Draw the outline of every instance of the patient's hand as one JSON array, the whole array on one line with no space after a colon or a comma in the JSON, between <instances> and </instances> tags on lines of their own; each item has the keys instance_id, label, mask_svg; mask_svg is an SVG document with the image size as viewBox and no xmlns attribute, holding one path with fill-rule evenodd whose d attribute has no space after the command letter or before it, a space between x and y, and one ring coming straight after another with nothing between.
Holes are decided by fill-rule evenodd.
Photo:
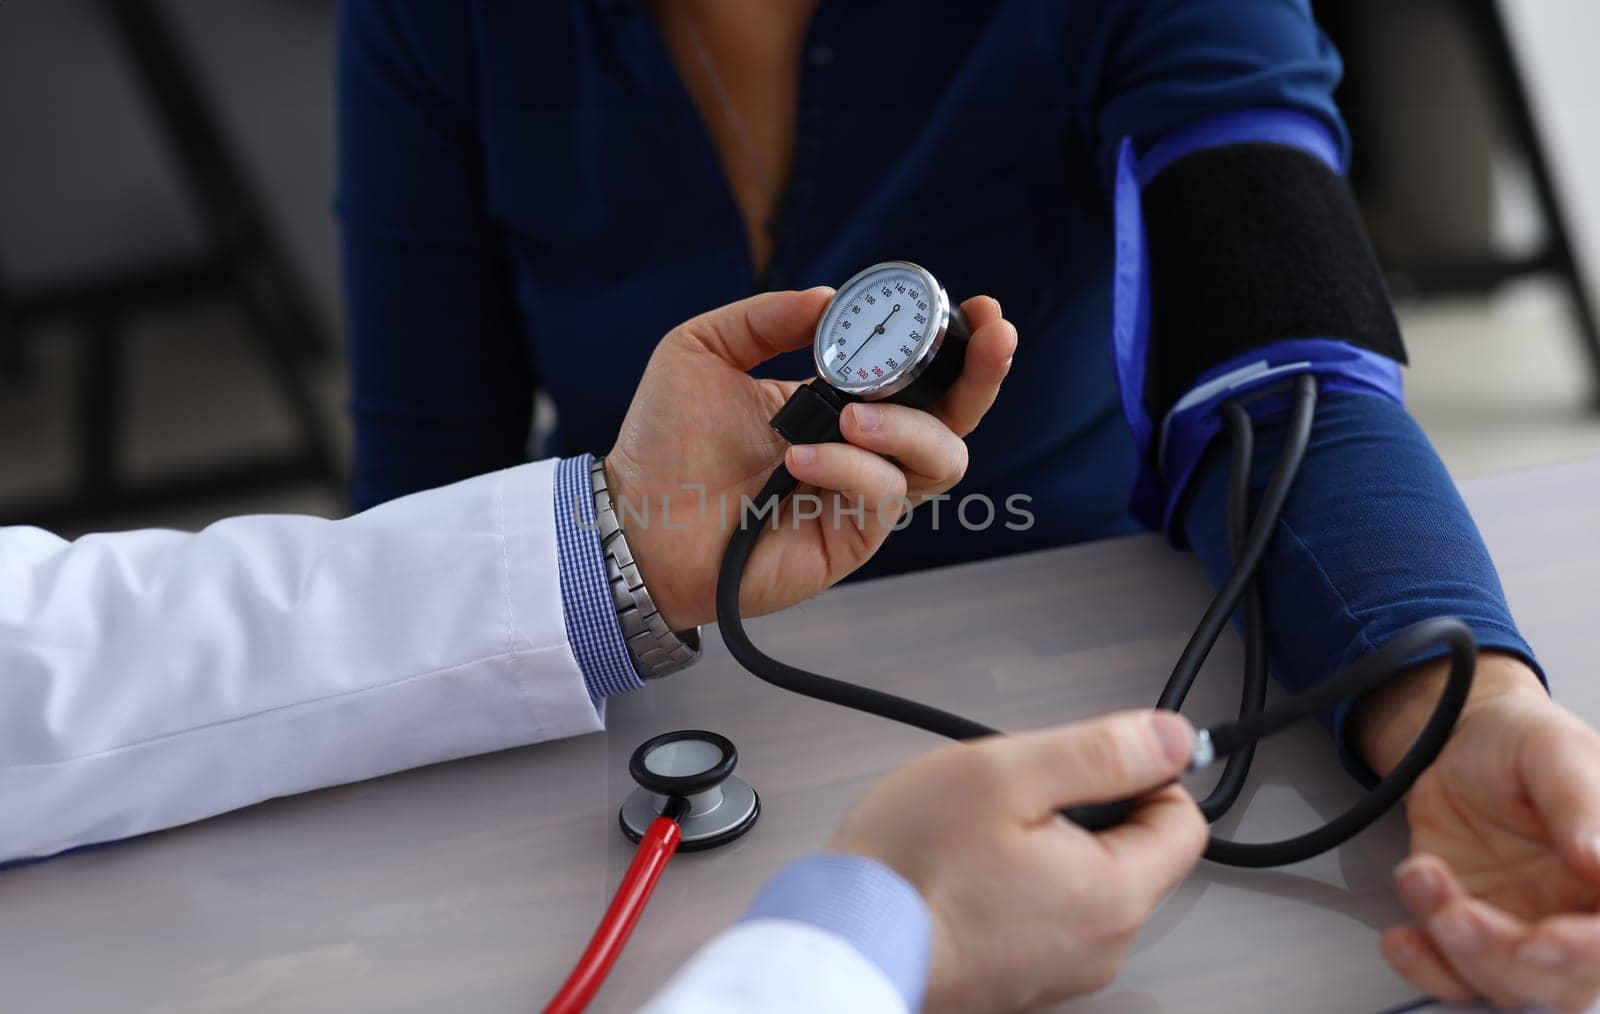
<instances>
[{"instance_id":1,"label":"patient's hand","mask_svg":"<svg viewBox=\"0 0 1600 1014\"><path fill-rule=\"evenodd\" d=\"M1600 736L1549 698L1528 667L1508 655L1484 654L1472 694L1450 743L1410 791L1405 807L1411 830L1411 856L1397 871L1399 890L1416 923L1391 928L1383 938L1386 957L1402 975L1429 993L1451 1001L1482 999L1507 1008L1539 1002L1561 1010L1586 1011L1600 991ZM1387 770L1408 745L1421 718L1432 705L1443 677L1441 664L1423 669L1356 714L1358 742L1377 771Z\"/></svg>"},{"instance_id":2,"label":"patient's hand","mask_svg":"<svg viewBox=\"0 0 1600 1014\"><path fill-rule=\"evenodd\" d=\"M864 563L892 530L909 500L944 492L962 478L968 461L963 439L992 405L1016 347L1016 332L993 299L979 296L963 304L973 330L962 375L931 413L894 405L851 405L842 416L844 443L789 448L768 423L801 381L754 380L746 371L782 352L807 346L832 290L761 294L701 315L672 330L654 351L613 448L605 459L608 483L620 511L624 499L634 511L622 519L629 544L662 617L676 630L713 619L718 565L745 498L754 501L772 470L785 461L804 492L821 495L821 516L796 520L797 501L790 498L776 531L767 531L755 546L742 586L741 609L748 616L781 609L822 591ZM636 515L648 503L648 523ZM864 502L861 516L847 512Z\"/></svg>"}]
</instances>

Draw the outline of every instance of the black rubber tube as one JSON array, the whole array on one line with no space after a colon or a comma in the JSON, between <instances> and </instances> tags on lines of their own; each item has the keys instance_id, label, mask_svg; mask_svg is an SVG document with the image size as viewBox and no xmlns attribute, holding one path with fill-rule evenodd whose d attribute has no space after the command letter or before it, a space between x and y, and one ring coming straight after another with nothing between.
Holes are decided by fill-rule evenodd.
<instances>
[{"instance_id":1,"label":"black rubber tube","mask_svg":"<svg viewBox=\"0 0 1600 1014\"><path fill-rule=\"evenodd\" d=\"M1395 768L1345 812L1312 831L1290 839L1264 843L1248 843L1212 837L1204 854L1207 859L1235 867L1265 867L1287 865L1327 852L1358 834L1398 802L1445 746L1468 695L1475 670L1476 644L1470 629L1457 618L1442 617L1415 624L1312 689L1254 715L1208 730L1219 753L1229 752L1372 689L1409 667L1417 658L1445 644L1449 649L1450 669L1445 688L1423 730Z\"/></svg>"},{"instance_id":2,"label":"black rubber tube","mask_svg":"<svg viewBox=\"0 0 1600 1014\"><path fill-rule=\"evenodd\" d=\"M1308 445L1317 399L1317 390L1314 378L1302 374L1294 383L1293 405L1288 423L1288 433L1263 497L1259 515L1235 561L1233 570L1216 594L1193 632L1158 699L1157 708L1176 710L1180 707L1206 658L1254 578L1287 499Z\"/></svg>"},{"instance_id":3,"label":"black rubber tube","mask_svg":"<svg viewBox=\"0 0 1600 1014\"><path fill-rule=\"evenodd\" d=\"M1287 865L1330 850L1364 829L1398 801L1443 748L1470 690L1477 650L1470 630L1456 618L1440 618L1416 624L1315 687L1273 707L1263 708L1266 680L1265 629L1256 574L1308 446L1317 396L1315 379L1306 374L1295 378L1287 438L1267 485L1255 524L1248 524L1248 488L1254 445L1247 412L1235 401L1224 406L1224 415L1234 442L1228 509L1234 569L1212 600L1164 687L1158 707L1176 710L1182 704L1212 646L1243 599L1245 605L1246 673L1239 720L1206 729L1216 755L1230 758L1217 787L1204 803L1212 820L1238 799L1257 740L1368 691L1442 646L1449 650L1450 670L1446 686L1425 727L1397 766L1345 813L1311 832L1278 842L1248 843L1212 838L1204 855L1221 864L1248 867ZM929 705L810 672L768 657L751 642L743 626L738 599L744 571L761 531L761 517L779 517L777 506L794 488L797 481L780 465L752 505L757 514L742 513L721 563L716 594L717 616L723 639L733 657L755 676L779 688L902 723L960 741L995 734L998 730ZM1067 809L1063 815L1093 831L1115 825L1138 807L1137 798Z\"/></svg>"},{"instance_id":4,"label":"black rubber tube","mask_svg":"<svg viewBox=\"0 0 1600 1014\"><path fill-rule=\"evenodd\" d=\"M925 704L789 666L764 654L750 640L744 628L739 607L739 592L748 558L762 530L761 516L778 517L777 502L793 490L797 482L782 464L769 479L752 506L762 513L753 520L751 514L742 511L739 523L731 537L720 568L716 594L716 608L722 639L735 659L758 678L786 690L909 725L953 739L961 740L996 734L998 730Z\"/></svg>"},{"instance_id":5,"label":"black rubber tube","mask_svg":"<svg viewBox=\"0 0 1600 1014\"><path fill-rule=\"evenodd\" d=\"M1254 433L1249 415L1237 401L1229 400L1221 408L1229 434L1232 452L1229 487L1228 521L1230 550L1236 562L1243 551L1249 528L1249 483L1253 460ZM1239 713L1241 719L1264 708L1268 682L1267 653L1260 577L1258 573L1246 588L1241 631L1245 644L1245 664ZM1215 822L1234 805L1242 791L1254 758L1255 744L1250 742L1228 755L1223 772L1212 790L1198 805L1208 822Z\"/></svg>"}]
</instances>

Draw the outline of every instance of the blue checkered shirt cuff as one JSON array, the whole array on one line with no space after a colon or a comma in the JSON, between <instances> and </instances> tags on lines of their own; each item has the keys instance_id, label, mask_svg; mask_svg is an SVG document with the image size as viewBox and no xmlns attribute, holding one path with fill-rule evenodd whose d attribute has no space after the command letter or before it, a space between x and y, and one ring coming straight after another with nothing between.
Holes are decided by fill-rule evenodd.
<instances>
[{"instance_id":1,"label":"blue checkered shirt cuff","mask_svg":"<svg viewBox=\"0 0 1600 1014\"><path fill-rule=\"evenodd\" d=\"M598 700L642 687L643 683L635 670L619 624L603 558L589 473L593 457L586 454L558 461L554 482L555 516L560 582L567 637L592 699Z\"/></svg>"}]
</instances>

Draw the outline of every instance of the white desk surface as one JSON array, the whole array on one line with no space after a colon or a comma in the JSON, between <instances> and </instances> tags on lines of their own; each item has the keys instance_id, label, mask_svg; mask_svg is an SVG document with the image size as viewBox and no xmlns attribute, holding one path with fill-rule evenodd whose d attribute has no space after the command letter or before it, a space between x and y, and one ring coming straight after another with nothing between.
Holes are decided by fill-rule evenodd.
<instances>
[{"instance_id":1,"label":"white desk surface","mask_svg":"<svg viewBox=\"0 0 1600 1014\"><path fill-rule=\"evenodd\" d=\"M741 748L740 771L764 797L762 822L740 843L673 861L595 1010L632 1009L697 946L736 916L760 883L786 860L820 846L842 810L872 780L935 743L928 735L770 689L739 670L713 635L699 667L611 704L608 733L479 757L261 805L185 828L0 873L0 1009L22 1011L527 1011L540 1009L581 949L631 853L616 824L633 746L659 731L700 726L728 734ZM843 587L750 628L774 656L929 700L1007 730L1045 725L1151 702L1210 593L1197 562L1144 535ZM1281 871L1241 871L1205 864L1156 912L1115 985L1070 1007L1083 1012L1377 1011L1415 995L1380 959L1377 936L1402 914L1389 875L1405 849L1402 820L1394 813L1340 851ZM1546 665L1558 696L1592 721L1600 718L1587 636L1600 618L1600 459L1469 482L1465 494L1492 547L1517 617ZM1265 746L1239 807L1218 828L1251 840L1284 835L1331 816L1355 796L1321 729L1310 724ZM1237 702L1238 645L1227 635L1193 695L1189 712L1201 722L1221 718Z\"/></svg>"}]
</instances>

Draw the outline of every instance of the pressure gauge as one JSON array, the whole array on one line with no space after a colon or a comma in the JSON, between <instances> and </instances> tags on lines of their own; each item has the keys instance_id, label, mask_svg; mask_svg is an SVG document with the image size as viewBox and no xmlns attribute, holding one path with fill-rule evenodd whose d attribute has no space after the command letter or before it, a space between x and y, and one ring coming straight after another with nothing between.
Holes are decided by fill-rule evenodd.
<instances>
[{"instance_id":1,"label":"pressure gauge","mask_svg":"<svg viewBox=\"0 0 1600 1014\"><path fill-rule=\"evenodd\" d=\"M935 277L927 269L907 261L889 261L870 266L845 282L828 305L814 335L813 352L818 379L799 389L771 423L790 443L815 443L839 439L838 415L849 401L886 401L927 409L949 389L961 372L970 335L968 321Z\"/></svg>"},{"instance_id":2,"label":"pressure gauge","mask_svg":"<svg viewBox=\"0 0 1600 1014\"><path fill-rule=\"evenodd\" d=\"M814 358L819 378L843 393L866 400L891 400L924 408L942 395L959 374L969 334L959 308L952 308L944 288L926 269L904 260L876 264L855 275L841 286L818 325L814 336Z\"/></svg>"}]
</instances>

